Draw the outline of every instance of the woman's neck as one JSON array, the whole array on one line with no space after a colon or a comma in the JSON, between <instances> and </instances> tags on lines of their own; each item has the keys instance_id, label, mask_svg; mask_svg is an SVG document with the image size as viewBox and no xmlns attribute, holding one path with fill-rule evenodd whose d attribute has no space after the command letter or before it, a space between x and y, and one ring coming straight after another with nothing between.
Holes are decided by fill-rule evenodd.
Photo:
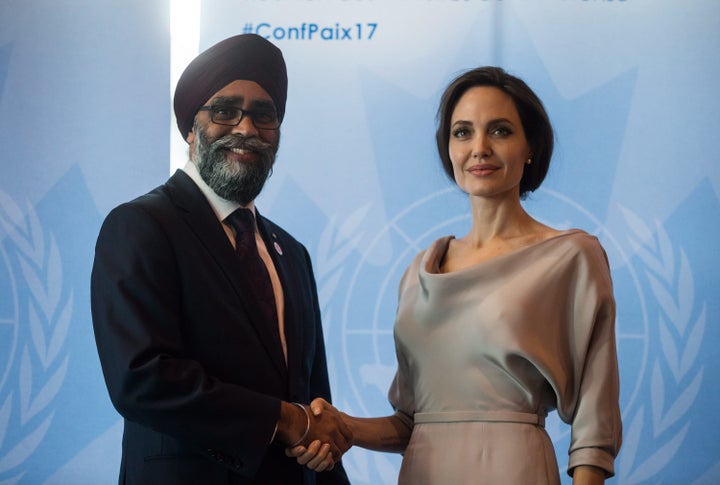
<instances>
[{"instance_id":1,"label":"woman's neck","mask_svg":"<svg viewBox=\"0 0 720 485\"><path fill-rule=\"evenodd\" d=\"M471 198L472 224L471 230L466 237L468 243L476 247L480 247L494 240L506 240L531 235L541 230L544 226L531 217L522 206L518 199L512 200L497 201L492 199Z\"/></svg>"}]
</instances>

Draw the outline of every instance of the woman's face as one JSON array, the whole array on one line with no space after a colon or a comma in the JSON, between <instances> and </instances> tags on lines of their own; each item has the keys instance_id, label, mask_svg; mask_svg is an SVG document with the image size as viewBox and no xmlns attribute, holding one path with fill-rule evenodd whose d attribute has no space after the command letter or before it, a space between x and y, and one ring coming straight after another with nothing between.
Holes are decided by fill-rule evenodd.
<instances>
[{"instance_id":1,"label":"woman's face","mask_svg":"<svg viewBox=\"0 0 720 485\"><path fill-rule=\"evenodd\" d=\"M451 116L449 144L448 148L456 182L460 188L471 196L496 199L511 198L519 198L519 186L526 162L532 156L518 112L511 97L496 87L478 86L467 90L458 101Z\"/></svg>"}]
</instances>

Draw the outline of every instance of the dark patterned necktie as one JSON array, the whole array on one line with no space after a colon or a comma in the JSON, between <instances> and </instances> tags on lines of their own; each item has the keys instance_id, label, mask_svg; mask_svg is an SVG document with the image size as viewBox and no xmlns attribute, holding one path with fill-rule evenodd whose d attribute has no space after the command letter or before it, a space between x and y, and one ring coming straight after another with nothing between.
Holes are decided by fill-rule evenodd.
<instances>
[{"instance_id":1,"label":"dark patterned necktie","mask_svg":"<svg viewBox=\"0 0 720 485\"><path fill-rule=\"evenodd\" d=\"M252 293L257 302L264 319L274 327L278 326L277 312L274 293L271 280L266 266L259 254L255 237L255 217L250 209L238 208L223 221L235 229L236 251L241 260L243 267L247 272L249 284L248 288Z\"/></svg>"}]
</instances>

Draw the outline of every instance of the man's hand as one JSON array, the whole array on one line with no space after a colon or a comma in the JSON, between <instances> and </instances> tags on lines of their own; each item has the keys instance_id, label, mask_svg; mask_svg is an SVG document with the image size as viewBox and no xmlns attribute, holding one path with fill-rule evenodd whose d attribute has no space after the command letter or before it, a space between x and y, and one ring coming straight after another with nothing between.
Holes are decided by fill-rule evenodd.
<instances>
[{"instance_id":1,"label":"man's hand","mask_svg":"<svg viewBox=\"0 0 720 485\"><path fill-rule=\"evenodd\" d=\"M287 456L297 456L299 464L301 454L303 463L317 468L328 469L328 461L333 464L340 460L341 456L350 448L352 441L352 433L342 419L340 412L326 401L321 399L322 404L316 406L313 412L306 406L304 406L305 412L298 406L287 402L282 402L277 434L278 440L288 445L295 443L302 438L301 442L295 447L297 451L293 454ZM311 446L316 440L318 444ZM303 436L307 428L307 433Z\"/></svg>"},{"instance_id":2,"label":"man's hand","mask_svg":"<svg viewBox=\"0 0 720 485\"><path fill-rule=\"evenodd\" d=\"M327 443L323 444L318 440L314 440L307 448L301 445L291 448L286 448L285 452L288 457L295 457L300 465L305 465L310 469L319 472L326 470L328 471L333 469L334 465L333 455L330 451L330 445Z\"/></svg>"}]
</instances>

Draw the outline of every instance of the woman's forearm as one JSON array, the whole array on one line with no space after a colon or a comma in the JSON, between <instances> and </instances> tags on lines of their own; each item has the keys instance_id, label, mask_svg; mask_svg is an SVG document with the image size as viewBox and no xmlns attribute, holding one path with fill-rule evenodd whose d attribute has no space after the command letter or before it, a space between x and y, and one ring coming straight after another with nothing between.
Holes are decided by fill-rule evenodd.
<instances>
[{"instance_id":1,"label":"woman's forearm","mask_svg":"<svg viewBox=\"0 0 720 485\"><path fill-rule=\"evenodd\" d=\"M343 414L343 419L351 430L353 434L353 445L376 451L391 452L395 452L400 453L405 451L412 431L412 427L396 413L395 415L375 418L358 418Z\"/></svg>"},{"instance_id":2,"label":"woman's forearm","mask_svg":"<svg viewBox=\"0 0 720 485\"><path fill-rule=\"evenodd\" d=\"M584 465L576 467L573 473L573 485L603 485L605 481L605 472L600 468L594 466Z\"/></svg>"}]
</instances>

